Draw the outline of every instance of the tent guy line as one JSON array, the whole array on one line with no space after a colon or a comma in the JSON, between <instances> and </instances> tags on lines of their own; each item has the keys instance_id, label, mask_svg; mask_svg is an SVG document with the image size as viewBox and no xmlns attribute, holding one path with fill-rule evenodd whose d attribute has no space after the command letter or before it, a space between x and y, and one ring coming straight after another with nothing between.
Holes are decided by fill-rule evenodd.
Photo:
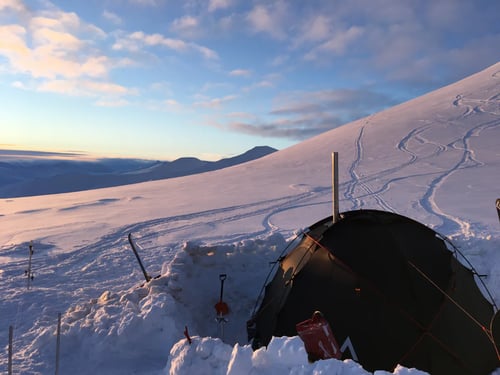
<instances>
[{"instance_id":1,"label":"tent guy line","mask_svg":"<svg viewBox=\"0 0 500 375\"><path fill-rule=\"evenodd\" d=\"M430 283L438 290L459 309L471 320L481 328L488 338L492 344L496 352L499 362L500 360L500 353L495 342L492 332L492 329L487 327L478 321L475 317L453 298L441 288L427 275L418 267L412 262L408 260L408 264L414 268L420 275ZM494 315L490 321L490 328L494 319ZM498 312L497 307L494 312Z\"/></svg>"}]
</instances>

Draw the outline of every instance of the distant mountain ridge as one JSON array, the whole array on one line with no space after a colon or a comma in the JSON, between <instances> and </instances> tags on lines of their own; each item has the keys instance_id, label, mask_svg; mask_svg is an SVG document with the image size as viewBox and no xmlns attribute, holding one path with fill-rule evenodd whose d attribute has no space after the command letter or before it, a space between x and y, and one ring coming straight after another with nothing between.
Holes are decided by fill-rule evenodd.
<instances>
[{"instance_id":1,"label":"distant mountain ridge","mask_svg":"<svg viewBox=\"0 0 500 375\"><path fill-rule=\"evenodd\" d=\"M148 181L172 178L207 172L229 167L257 159L278 151L270 146L258 146L240 155L215 161L206 161L193 157L184 157L171 161L154 161L130 159L103 159L96 161L35 159L25 160L11 160L3 161L0 153L0 198L11 198L72 192L124 185Z\"/></svg>"}]
</instances>

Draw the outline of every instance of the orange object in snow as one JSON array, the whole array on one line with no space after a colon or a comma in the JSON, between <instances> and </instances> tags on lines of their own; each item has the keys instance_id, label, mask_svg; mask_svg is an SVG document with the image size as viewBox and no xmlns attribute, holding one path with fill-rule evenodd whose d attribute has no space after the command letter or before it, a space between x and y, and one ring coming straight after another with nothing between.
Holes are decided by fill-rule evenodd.
<instances>
[{"instance_id":1,"label":"orange object in snow","mask_svg":"<svg viewBox=\"0 0 500 375\"><path fill-rule=\"evenodd\" d=\"M314 311L312 318L296 324L297 333L304 343L307 352L309 356L309 360L313 361L321 359L327 359L331 358L340 359L342 354L339 346L334 336L328 321L325 319L320 311Z\"/></svg>"},{"instance_id":2,"label":"orange object in snow","mask_svg":"<svg viewBox=\"0 0 500 375\"><path fill-rule=\"evenodd\" d=\"M215 304L215 308L217 313L217 315L227 315L229 311L229 307L228 306L225 302L220 301Z\"/></svg>"}]
</instances>

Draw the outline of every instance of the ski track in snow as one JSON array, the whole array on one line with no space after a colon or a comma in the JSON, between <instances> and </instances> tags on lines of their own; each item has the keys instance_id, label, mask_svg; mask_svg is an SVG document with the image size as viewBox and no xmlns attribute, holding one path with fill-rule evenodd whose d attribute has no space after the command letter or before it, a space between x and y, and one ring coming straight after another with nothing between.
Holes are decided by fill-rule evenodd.
<instances>
[{"instance_id":1,"label":"ski track in snow","mask_svg":"<svg viewBox=\"0 0 500 375\"><path fill-rule=\"evenodd\" d=\"M433 173L426 172L415 174L406 174L402 177L398 177L390 178L390 175L397 174L407 167L419 162L432 158L445 151L446 147L431 141L426 140L419 134L426 130L427 126L413 130L402 138L398 143L396 147L399 150L410 155L410 160L384 170L380 170L375 174L365 176L354 181L354 184L359 183L365 183L377 180L383 180L383 178L388 177L387 181L383 185L379 190L370 190L375 194L379 194L388 190L391 183L402 180L417 177L435 174ZM425 143L435 145L436 150L425 156L419 156L410 150L409 144L411 141L415 141L420 144ZM360 164L360 160L356 160L350 168L353 169ZM388 208L390 206L386 203L385 204ZM349 184L353 184L352 180Z\"/></svg>"},{"instance_id":2,"label":"ski track in snow","mask_svg":"<svg viewBox=\"0 0 500 375\"><path fill-rule=\"evenodd\" d=\"M363 207L367 204L363 199L365 196L375 200L375 202L381 209L394 212L394 208L389 205L383 198L381 195L384 191L383 189L377 190L372 189L368 183L374 179L367 176L360 177L360 174L356 171L362 162L364 154L363 142L363 138L365 127L369 124L371 117L370 117L361 128L358 136L355 142L355 148L356 152L355 157L349 168L349 173L351 180L345 184L345 188L344 197L352 203L352 209L355 210ZM364 193L355 195L355 193L359 188Z\"/></svg>"},{"instance_id":3,"label":"ski track in snow","mask_svg":"<svg viewBox=\"0 0 500 375\"><path fill-rule=\"evenodd\" d=\"M408 176L389 178L380 188L376 189L372 188L369 183L378 180L383 180L384 177L388 177L401 171L405 168L417 162L419 159L416 154L410 151L407 144L417 136L421 132L425 130L425 127L413 130L400 140L397 146L399 150L410 155L410 160L394 167L389 168L372 175L366 175L361 177L356 171L362 163L364 151L362 141L365 127L369 122L368 120L360 131L355 143L356 156L349 169L349 173L351 180L345 184L346 186L344 196L347 200L351 201L354 209L359 209L367 204L362 198L367 198L374 199L379 209L395 212L395 209L381 196L390 189L392 183L413 177L412 175ZM363 192L357 195L354 194L357 189L361 189Z\"/></svg>"},{"instance_id":4,"label":"ski track in snow","mask_svg":"<svg viewBox=\"0 0 500 375\"><path fill-rule=\"evenodd\" d=\"M318 189L301 193L297 195L292 195L275 200L269 200L253 203L246 204L182 215L163 218L135 224L125 228L122 236L129 232L140 232L142 240L151 237L163 236L177 232L191 230L197 227L218 225L246 219L254 216L265 215L262 223L263 229L250 233L246 232L242 234L235 233L231 235L215 236L204 236L204 240L214 241L223 240L226 242L236 242L251 237L256 237L274 232L276 228L270 222L270 218L275 215L284 211L297 208L299 203L323 193L324 191L329 192L329 188ZM201 218L203 218L192 224L191 220ZM184 224L174 225L182 221Z\"/></svg>"},{"instance_id":5,"label":"ski track in snow","mask_svg":"<svg viewBox=\"0 0 500 375\"><path fill-rule=\"evenodd\" d=\"M94 202L84 203L86 204L80 204L69 207L62 208L58 211L66 211L77 210L77 209L93 207L98 206L109 204L119 201L121 199L115 198L110 198L106 199L100 199Z\"/></svg>"},{"instance_id":6,"label":"ski track in snow","mask_svg":"<svg viewBox=\"0 0 500 375\"><path fill-rule=\"evenodd\" d=\"M482 122L465 133L462 138L456 140L448 145L442 145L447 150L451 149L461 151L461 155L456 164L441 173L431 181L427 190L420 201L421 206L429 212L440 218L443 223L435 229L438 233L446 228L449 232L459 234L465 233L471 235L470 230L470 224L466 221L443 212L439 207L435 200L436 193L449 177L458 171L468 168L475 168L484 165L481 161L476 159L474 150L470 145L470 140L472 137L479 136L482 131L500 126L500 119L495 119L490 121ZM500 97L500 92L484 100L465 98L460 93L453 102L454 107L466 108L456 120L460 120L481 113L485 113L495 116L500 116L500 113L488 109L491 104L494 110L498 108L498 100ZM451 233L450 237L454 237Z\"/></svg>"},{"instance_id":7,"label":"ski track in snow","mask_svg":"<svg viewBox=\"0 0 500 375\"><path fill-rule=\"evenodd\" d=\"M359 134L355 142L355 149L356 151L355 158L348 169L351 179L346 185L344 196L347 200L351 201L354 209L359 209L363 204L358 198L354 196L355 189L360 183L360 179L356 171L358 166L361 161L363 152L361 140L363 135L364 129L364 125L360 130Z\"/></svg>"},{"instance_id":8,"label":"ski track in snow","mask_svg":"<svg viewBox=\"0 0 500 375\"><path fill-rule=\"evenodd\" d=\"M355 142L356 156L349 169L350 181L346 183L344 197L352 203L353 209L359 209L366 205L363 198L367 198L374 199L379 209L394 212L396 211L387 201L383 199L382 195L391 189L391 185L399 181L433 174L436 172L427 172L415 174L406 174L401 177L390 177L398 174L408 167L418 162L433 158L446 150L446 146L441 145L424 138L420 135L430 127L426 126L414 129L400 140L396 146L398 150L410 156L409 160L397 165L384 170L378 171L378 173L361 177L356 171L362 163L363 157L363 149L362 140L365 127L363 126ZM427 155L421 156L411 150L409 144L412 142L430 144L434 145L434 150ZM369 183L378 180L379 182L384 180L384 177L388 179L377 189L372 188ZM355 195L357 188L363 189L363 193Z\"/></svg>"},{"instance_id":9,"label":"ski track in snow","mask_svg":"<svg viewBox=\"0 0 500 375\"><path fill-rule=\"evenodd\" d=\"M453 232L457 234L470 233L470 223L457 217L454 217L442 211L436 202L435 197L437 192L450 176L463 169L480 167L483 163L475 158L474 151L470 146L470 138L479 135L481 131L499 126L500 120L494 120L479 125L466 132L462 138L451 143L445 147L461 151L461 156L455 164L442 172L430 182L427 190L420 200L420 205L430 213L440 218L443 223L434 229L438 232L442 231L446 228L450 235L448 236L453 237ZM471 115L467 110L464 115Z\"/></svg>"},{"instance_id":10,"label":"ski track in snow","mask_svg":"<svg viewBox=\"0 0 500 375\"><path fill-rule=\"evenodd\" d=\"M394 208L383 199L382 195L391 189L391 185L397 182L427 175L431 178L428 188L418 203L428 213L438 218L443 222L435 229L439 232L445 230L451 233L470 233L470 224L466 221L443 212L436 202L435 197L440 188L451 175L466 168L476 168L482 166L482 162L475 157L475 153L470 144L470 138L479 136L482 131L500 126L500 120L495 119L490 121L483 122L469 130L460 138L446 145L426 138L425 133L429 128L429 124L413 129L398 142L396 149L408 155L409 159L398 165L381 171L373 175L361 176L357 171L362 164L364 155L363 142L365 127L369 125L369 119L361 128L359 134L355 141L355 157L348 170L351 180L341 185L344 191L344 198L352 204L352 209L360 209L366 205L364 198L374 199L378 207L384 210L394 212ZM500 116L498 101L500 97L500 92L485 99L470 99L458 94L452 103L455 107L464 108L457 120L484 113L495 116ZM430 171L391 177L416 163L437 158L441 153L458 151L460 151L460 156L456 163L441 171ZM411 143L419 145L432 145L430 153L424 154L412 151ZM385 182L378 188L372 188L370 183L376 180L383 181L385 177Z\"/></svg>"}]
</instances>

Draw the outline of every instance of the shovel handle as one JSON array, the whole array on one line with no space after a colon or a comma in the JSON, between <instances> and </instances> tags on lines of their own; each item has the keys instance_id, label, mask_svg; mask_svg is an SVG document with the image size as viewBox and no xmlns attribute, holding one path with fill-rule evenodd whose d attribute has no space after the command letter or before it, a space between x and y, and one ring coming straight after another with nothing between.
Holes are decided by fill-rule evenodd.
<instances>
[{"instance_id":1,"label":"shovel handle","mask_svg":"<svg viewBox=\"0 0 500 375\"><path fill-rule=\"evenodd\" d=\"M219 303L220 302L222 302L223 298L223 292L224 282L227 277L227 275L225 274L221 274L220 273L219 278L221 282L220 297Z\"/></svg>"}]
</instances>

